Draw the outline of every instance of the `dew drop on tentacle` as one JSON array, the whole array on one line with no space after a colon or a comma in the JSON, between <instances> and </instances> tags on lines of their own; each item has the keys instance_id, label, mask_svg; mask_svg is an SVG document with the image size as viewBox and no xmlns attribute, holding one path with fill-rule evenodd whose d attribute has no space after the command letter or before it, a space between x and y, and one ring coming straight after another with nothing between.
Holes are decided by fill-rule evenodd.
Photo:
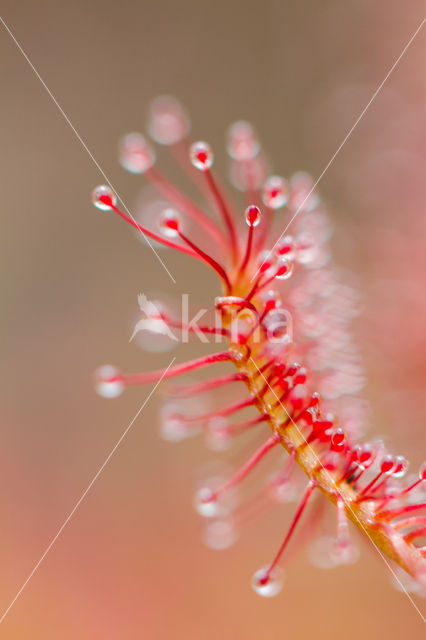
<instances>
[{"instance_id":1,"label":"dew drop on tentacle","mask_svg":"<svg viewBox=\"0 0 426 640\"><path fill-rule=\"evenodd\" d=\"M228 130L227 141L227 150L232 159L242 162L251 160L259 153L260 145L253 127L248 121L237 121L230 126Z\"/></svg>"},{"instance_id":2,"label":"dew drop on tentacle","mask_svg":"<svg viewBox=\"0 0 426 640\"><path fill-rule=\"evenodd\" d=\"M251 205L246 208L245 213L245 218L246 222L249 227L255 227L259 225L261 218L261 211L256 205Z\"/></svg>"},{"instance_id":3,"label":"dew drop on tentacle","mask_svg":"<svg viewBox=\"0 0 426 640\"><path fill-rule=\"evenodd\" d=\"M187 425L182 421L181 417L177 415L175 416L169 415L171 416L164 417L160 422L160 435L163 440L170 442L179 442L183 440L188 438L191 434L189 429Z\"/></svg>"},{"instance_id":4,"label":"dew drop on tentacle","mask_svg":"<svg viewBox=\"0 0 426 640\"><path fill-rule=\"evenodd\" d=\"M163 145L172 145L178 143L186 137L190 128L189 118L183 106L172 96L159 96L151 103L149 112L148 125L149 134L154 141Z\"/></svg>"},{"instance_id":5,"label":"dew drop on tentacle","mask_svg":"<svg viewBox=\"0 0 426 640\"><path fill-rule=\"evenodd\" d=\"M283 472L275 472L269 479L267 487L270 499L277 503L284 504L298 501L300 494L300 482L298 483L291 475L283 474Z\"/></svg>"},{"instance_id":6,"label":"dew drop on tentacle","mask_svg":"<svg viewBox=\"0 0 426 640\"><path fill-rule=\"evenodd\" d=\"M171 207L167 207L167 208L161 211L160 215L157 220L158 226L160 230L166 237L171 238L175 238L179 236L178 229L182 228L181 227L181 220L179 214L177 210Z\"/></svg>"},{"instance_id":7,"label":"dew drop on tentacle","mask_svg":"<svg viewBox=\"0 0 426 640\"><path fill-rule=\"evenodd\" d=\"M332 569L338 566L353 564L358 561L360 553L358 547L354 545L351 541L341 543L336 537L328 535L322 535L317 538L310 546L308 550L309 559L314 566L321 569Z\"/></svg>"},{"instance_id":8,"label":"dew drop on tentacle","mask_svg":"<svg viewBox=\"0 0 426 640\"><path fill-rule=\"evenodd\" d=\"M392 477L395 478L400 478L404 477L408 469L409 464L407 459L405 457L401 456L397 456L395 459L395 467L392 473Z\"/></svg>"},{"instance_id":9,"label":"dew drop on tentacle","mask_svg":"<svg viewBox=\"0 0 426 640\"><path fill-rule=\"evenodd\" d=\"M230 430L229 422L226 417L216 416L208 420L205 441L206 441L206 445L210 450L217 451L228 450L232 442L232 436Z\"/></svg>"},{"instance_id":10,"label":"dew drop on tentacle","mask_svg":"<svg viewBox=\"0 0 426 640\"><path fill-rule=\"evenodd\" d=\"M149 170L154 165L156 157L154 150L142 134L135 132L126 135L120 140L119 147L119 160L124 169L135 174L142 174Z\"/></svg>"},{"instance_id":11,"label":"dew drop on tentacle","mask_svg":"<svg viewBox=\"0 0 426 640\"><path fill-rule=\"evenodd\" d=\"M267 289L266 291L262 291L260 295L262 301L266 306L272 302L274 303L274 308L279 309L282 305L282 301L281 297L277 291L273 289Z\"/></svg>"},{"instance_id":12,"label":"dew drop on tentacle","mask_svg":"<svg viewBox=\"0 0 426 640\"><path fill-rule=\"evenodd\" d=\"M203 141L197 141L192 144L190 148L190 160L194 167L201 171L205 171L211 168L213 164L213 153L211 148L209 144Z\"/></svg>"},{"instance_id":13,"label":"dew drop on tentacle","mask_svg":"<svg viewBox=\"0 0 426 640\"><path fill-rule=\"evenodd\" d=\"M266 597L275 597L282 589L284 581L284 572L278 567L274 567L272 571L269 573L270 566L265 566L255 572L252 578L252 587L257 594Z\"/></svg>"},{"instance_id":14,"label":"dew drop on tentacle","mask_svg":"<svg viewBox=\"0 0 426 640\"><path fill-rule=\"evenodd\" d=\"M288 202L289 192L286 181L281 176L270 176L264 184L262 198L264 203L268 208L276 210L283 207Z\"/></svg>"},{"instance_id":15,"label":"dew drop on tentacle","mask_svg":"<svg viewBox=\"0 0 426 640\"><path fill-rule=\"evenodd\" d=\"M197 512L202 516L206 518L222 518L226 517L236 508L238 501L238 489L234 486L217 497L215 492L225 485L234 472L230 466L222 462L216 461L217 462L209 464L204 468L200 470L200 475L197 483L198 489L195 493L193 504Z\"/></svg>"},{"instance_id":16,"label":"dew drop on tentacle","mask_svg":"<svg viewBox=\"0 0 426 640\"><path fill-rule=\"evenodd\" d=\"M288 235L284 235L278 242L276 248L276 254L288 260L294 260L295 256L295 244L292 236Z\"/></svg>"},{"instance_id":17,"label":"dew drop on tentacle","mask_svg":"<svg viewBox=\"0 0 426 640\"><path fill-rule=\"evenodd\" d=\"M160 427L159 432L162 439L168 442L175 443L185 440L198 434L201 431L199 425L192 423L191 424L187 423L179 412L182 408L178 405L173 403L167 403L161 407L160 419L159 423Z\"/></svg>"},{"instance_id":18,"label":"dew drop on tentacle","mask_svg":"<svg viewBox=\"0 0 426 640\"><path fill-rule=\"evenodd\" d=\"M279 280L284 280L288 279L292 276L294 269L294 263L291 261L281 256L276 263L277 269L275 274L275 278Z\"/></svg>"},{"instance_id":19,"label":"dew drop on tentacle","mask_svg":"<svg viewBox=\"0 0 426 640\"><path fill-rule=\"evenodd\" d=\"M176 209L168 200L159 196L157 191L151 186L145 186L141 191L136 201L134 212L134 218L138 224L146 228L153 228L157 224L166 209ZM138 229L134 229L135 237L144 244L149 244L155 247L156 251L167 251L171 248L167 245L145 237ZM188 230L189 219L185 219L185 230Z\"/></svg>"},{"instance_id":20,"label":"dew drop on tentacle","mask_svg":"<svg viewBox=\"0 0 426 640\"><path fill-rule=\"evenodd\" d=\"M421 481L425 481L426 479L426 462L423 462L419 470L419 478Z\"/></svg>"},{"instance_id":21,"label":"dew drop on tentacle","mask_svg":"<svg viewBox=\"0 0 426 640\"><path fill-rule=\"evenodd\" d=\"M292 176L290 181L291 189L290 202L293 209L298 209L301 211L310 211L316 207L320 202L318 194L313 189L314 183L312 177L307 173L302 171L296 173Z\"/></svg>"},{"instance_id":22,"label":"dew drop on tentacle","mask_svg":"<svg viewBox=\"0 0 426 640\"><path fill-rule=\"evenodd\" d=\"M295 244L295 259L299 264L308 265L314 262L318 255L319 248L314 236L308 232L303 232L296 237Z\"/></svg>"},{"instance_id":23,"label":"dew drop on tentacle","mask_svg":"<svg viewBox=\"0 0 426 640\"><path fill-rule=\"evenodd\" d=\"M259 154L248 162L241 162L236 160L232 160L230 168L230 178L232 183L235 188L241 191L255 191L261 189L267 176L268 168L266 161L262 154ZM249 163L249 171L247 166Z\"/></svg>"},{"instance_id":24,"label":"dew drop on tentacle","mask_svg":"<svg viewBox=\"0 0 426 640\"><path fill-rule=\"evenodd\" d=\"M209 548L215 550L224 550L229 548L237 542L238 538L238 530L233 521L229 518L223 518L219 519L210 519L205 521L203 535L203 543Z\"/></svg>"},{"instance_id":25,"label":"dew drop on tentacle","mask_svg":"<svg viewBox=\"0 0 426 640\"><path fill-rule=\"evenodd\" d=\"M382 474L389 475L393 475L393 472L396 466L396 460L394 456L389 454L382 459L382 460L380 464L380 470Z\"/></svg>"},{"instance_id":26,"label":"dew drop on tentacle","mask_svg":"<svg viewBox=\"0 0 426 640\"><path fill-rule=\"evenodd\" d=\"M105 398L115 398L120 396L123 392L125 388L125 385L122 379L122 374L117 368L112 365L103 365L96 370L94 376L94 384L96 392L101 396Z\"/></svg>"},{"instance_id":27,"label":"dew drop on tentacle","mask_svg":"<svg viewBox=\"0 0 426 640\"><path fill-rule=\"evenodd\" d=\"M117 205L117 198L114 192L109 186L105 185L99 185L93 190L92 195L92 202L96 208L102 211L111 211L113 207Z\"/></svg>"},{"instance_id":28,"label":"dew drop on tentacle","mask_svg":"<svg viewBox=\"0 0 426 640\"><path fill-rule=\"evenodd\" d=\"M308 554L311 564L316 567L322 569L332 569L336 567L336 559L334 555L333 550L336 541L333 536L322 535L316 538L308 547Z\"/></svg>"}]
</instances>

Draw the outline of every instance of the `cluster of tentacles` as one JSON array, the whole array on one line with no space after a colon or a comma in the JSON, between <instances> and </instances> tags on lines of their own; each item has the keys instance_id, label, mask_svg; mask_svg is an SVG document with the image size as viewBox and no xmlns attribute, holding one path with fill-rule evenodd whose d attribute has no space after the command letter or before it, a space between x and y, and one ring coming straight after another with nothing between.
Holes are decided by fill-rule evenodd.
<instances>
[{"instance_id":1,"label":"cluster of tentacles","mask_svg":"<svg viewBox=\"0 0 426 640\"><path fill-rule=\"evenodd\" d=\"M407 477L407 460L387 452L381 440L360 444L368 419L368 407L359 393L365 383L361 358L348 326L358 310L357 296L333 263L328 242L332 232L330 219L307 174L295 174L289 182L278 176L269 176L268 163L251 124L240 120L229 128L227 149L230 157L232 183L245 197L245 214L241 214L212 170L213 152L207 143L190 139L188 117L180 104L170 97L157 98L150 108L149 134L158 144L167 145L209 203L212 216L172 184L155 166L155 152L146 138L136 132L125 136L120 145L120 163L133 174L144 174L160 194L154 231L117 206L116 196L108 185L95 188L92 201L99 210L115 212L144 236L196 259L215 271L222 282L222 295L215 300L215 322L206 326L180 321L155 305L146 305L143 329L164 335L170 329L226 341L226 350L152 373L126 375L111 366L100 367L96 375L96 389L106 397L117 397L127 387L170 378L227 360L235 369L230 374L176 388L175 397L191 397L239 382L247 388L242 400L204 415L185 415L175 407L164 414L163 433L168 440L180 440L204 429L213 447L225 447L240 434L267 428L270 434L240 469L220 483L217 476L199 490L196 501L198 512L209 520L207 537L212 547L226 547L235 537L232 524L235 489L271 449L281 446L290 454L281 471L271 478L263 495L285 503L294 487L291 480L298 466L308 477L290 527L273 560L253 575L253 588L262 595L275 595L280 590L282 579L279 563L300 518L314 495L322 492L336 506L337 522L335 534L321 538L317 551L322 567L354 562L357 554L348 532L348 518L369 538L381 555L395 561L421 585L426 586L426 516L425 488L426 464L422 465L418 476ZM257 410L255 417L237 421L234 416L250 406Z\"/></svg>"}]
</instances>

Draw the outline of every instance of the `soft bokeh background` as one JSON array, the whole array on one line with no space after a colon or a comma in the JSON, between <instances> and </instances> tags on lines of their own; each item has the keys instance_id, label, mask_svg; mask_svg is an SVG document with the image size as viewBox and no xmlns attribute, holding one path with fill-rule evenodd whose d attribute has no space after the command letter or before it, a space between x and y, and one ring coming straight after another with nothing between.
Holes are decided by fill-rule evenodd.
<instances>
[{"instance_id":1,"label":"soft bokeh background","mask_svg":"<svg viewBox=\"0 0 426 640\"><path fill-rule=\"evenodd\" d=\"M178 283L175 287L152 255L118 220L98 215L89 202L90 190L104 180L6 31L0 25L0 145L2 230L0 259L2 364L1 443L0 610L8 605L148 393L148 389L132 390L116 401L103 401L92 392L91 373L98 364L110 361L131 372L169 364L170 354L149 355L128 342L139 291L163 291L172 297L189 290L200 302L216 294L214 279L182 258L163 253ZM139 179L125 174L116 161L116 141L125 131L143 128L147 104L157 93L176 93L192 112L195 135L212 141L222 161L223 132L230 121L243 117L254 121L278 172L285 175L303 168L318 176L421 21L421 1L255 1L212 2L163 0L138 2L2 2L3 18L130 209L139 190ZM249 586L250 573L272 556L294 507L281 508L246 530L236 548L218 554L201 546L199 521L190 506L195 470L209 455L198 440L174 447L157 438L160 401L158 395L151 400L7 616L0 637L49 640L126 638L183 639L386 637L420 638L424 623L408 599L390 588L388 570L375 553L365 549L357 566L328 573L312 568L303 554L291 562L283 595L269 602L255 596ZM359 329L369 372L368 394L375 408L374 432L388 435L394 451L409 456L416 467L424 451L426 358L424 325L426 316L425 273L425 31L424 27L320 183L321 191L330 204L338 231L336 246L341 262L359 275L365 295L365 314ZM202 346L179 348L179 359L202 353Z\"/></svg>"}]
</instances>

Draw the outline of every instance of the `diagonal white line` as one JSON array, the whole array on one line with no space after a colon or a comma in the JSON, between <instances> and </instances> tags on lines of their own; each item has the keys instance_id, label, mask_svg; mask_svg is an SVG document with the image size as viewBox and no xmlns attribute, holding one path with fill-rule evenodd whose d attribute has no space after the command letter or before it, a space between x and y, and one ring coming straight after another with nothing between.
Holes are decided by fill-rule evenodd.
<instances>
[{"instance_id":1,"label":"diagonal white line","mask_svg":"<svg viewBox=\"0 0 426 640\"><path fill-rule=\"evenodd\" d=\"M396 67L418 34L426 19L424 18L405 46L400 54L388 71L385 77L373 94L369 101L360 114L327 164L306 196L295 212L270 251L268 253L256 272L251 279L251 283L257 277L263 265L268 259L275 249L277 245L292 223L302 209L304 205L319 183L359 123Z\"/></svg>"},{"instance_id":2,"label":"diagonal white line","mask_svg":"<svg viewBox=\"0 0 426 640\"><path fill-rule=\"evenodd\" d=\"M352 508L350 503L344 497L337 487L335 488L345 505L357 521L363 531L372 544L374 548L385 563L393 576L421 618L425 624L426 620L417 606L392 568L386 557L377 546ZM325 473L328 477L330 481L334 484L333 478L325 467L313 448L307 441L298 426L282 403L272 387L251 356L250 359L274 396L277 400L289 419L296 429L300 437L303 439L304 443L309 449L316 461L322 468Z\"/></svg>"},{"instance_id":3,"label":"diagonal white line","mask_svg":"<svg viewBox=\"0 0 426 640\"><path fill-rule=\"evenodd\" d=\"M146 398L131 421L126 428L90 482L61 526L24 582L0 618L0 624L3 622L6 616L17 600L59 537L100 475L131 428L154 393L169 369L175 361L174 357Z\"/></svg>"},{"instance_id":4,"label":"diagonal white line","mask_svg":"<svg viewBox=\"0 0 426 640\"><path fill-rule=\"evenodd\" d=\"M101 167L84 141L57 100L24 50L2 17L0 15L0 20L4 27L34 73L50 97L65 120L79 141L106 182L114 192L122 203L123 207L130 218L135 222L136 221L124 202ZM170 277L175 285L176 281L173 277L149 239L140 228L140 232L162 266Z\"/></svg>"}]
</instances>

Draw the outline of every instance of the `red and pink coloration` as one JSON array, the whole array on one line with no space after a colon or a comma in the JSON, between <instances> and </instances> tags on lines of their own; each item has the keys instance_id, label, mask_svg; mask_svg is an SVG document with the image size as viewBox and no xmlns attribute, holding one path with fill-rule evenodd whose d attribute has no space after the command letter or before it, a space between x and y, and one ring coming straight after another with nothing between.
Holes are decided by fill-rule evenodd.
<instances>
[{"instance_id":1,"label":"red and pink coloration","mask_svg":"<svg viewBox=\"0 0 426 640\"><path fill-rule=\"evenodd\" d=\"M175 396L195 396L238 381L246 385L247 397L225 408L193 417L175 413L165 417L165 437L177 441L198 432L194 425L202 425L215 447L225 446L241 433L268 427L272 432L236 473L216 486L203 486L197 493L196 508L209 521L206 538L215 549L230 545L235 539L234 523L247 517L242 506L229 516L235 505L231 492L279 444L290 454L282 472L274 476L248 510L253 516L269 501L287 501L297 465L306 473L307 483L290 526L272 562L254 574L252 586L260 595L273 596L281 590L282 572L278 565L301 518L315 495L324 495L336 506L336 531L332 538L319 540L322 567L352 563L358 556L349 536L348 518L385 554L426 587L426 548L419 541L426 536L426 502L421 500L421 485L426 479L426 465L422 466L417 480L403 481L408 464L404 458L387 454L381 442L359 444L367 419L365 401L358 395L364 384L362 362L350 331L350 322L357 313L357 295L343 280L339 269L333 264L328 243L332 230L327 213L307 174L297 173L289 182L278 176L267 176L267 163L251 124L241 121L231 126L228 137L232 181L245 197L245 210L242 214L212 172L213 151L207 142L192 142L189 133L189 119L178 101L163 96L152 103L148 131L156 142L167 145L217 212L212 217L173 185L155 166L155 153L142 134L127 134L120 146L120 161L129 172L144 174L169 204L158 221L159 231L149 229L118 208L116 196L108 186L98 186L93 193L93 204L102 211L114 211L141 233L206 265L218 275L224 291L211 305L221 317L221 327L197 327L202 334L224 337L228 342L227 350L160 371L126 376L111 366L99 368L96 380L97 390L106 397L118 397L126 387L178 376L218 362L230 362L238 371L221 377L175 389ZM191 221L205 237L208 250L183 232ZM249 406L258 412L256 417L232 423L233 416ZM189 330L163 312L156 319L174 329ZM234 330L235 319L244 314L250 319ZM276 321L284 315L292 327ZM291 220L293 236L286 233Z\"/></svg>"}]
</instances>

